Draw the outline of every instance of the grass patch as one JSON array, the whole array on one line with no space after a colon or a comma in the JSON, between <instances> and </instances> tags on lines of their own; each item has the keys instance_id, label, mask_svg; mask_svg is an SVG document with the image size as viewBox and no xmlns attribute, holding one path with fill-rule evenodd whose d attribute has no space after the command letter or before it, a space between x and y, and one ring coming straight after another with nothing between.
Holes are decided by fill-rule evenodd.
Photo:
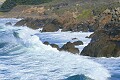
<instances>
[{"instance_id":1,"label":"grass patch","mask_svg":"<svg viewBox=\"0 0 120 80\"><path fill-rule=\"evenodd\" d=\"M91 16L92 16L91 10L87 9L89 10L83 10L82 13L77 16L77 19L85 19L90 17Z\"/></svg>"}]
</instances>

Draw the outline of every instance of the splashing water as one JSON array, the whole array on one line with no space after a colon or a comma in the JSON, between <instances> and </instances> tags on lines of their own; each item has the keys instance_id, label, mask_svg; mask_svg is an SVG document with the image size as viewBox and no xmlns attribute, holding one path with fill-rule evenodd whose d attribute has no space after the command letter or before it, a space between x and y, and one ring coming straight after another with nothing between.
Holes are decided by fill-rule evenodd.
<instances>
[{"instance_id":1,"label":"splashing water","mask_svg":"<svg viewBox=\"0 0 120 80\"><path fill-rule=\"evenodd\" d=\"M1 25L0 30L0 45L2 45L0 48L0 79L3 80L64 80L70 77L71 76L78 75L82 75L86 76L88 80L94 79L95 80L107 80L110 75L108 71L99 64L91 60L78 55L74 55L70 53L62 51L63 52L60 52L56 49L52 48L49 46L44 45L36 34L39 33L37 30L33 30L26 27L16 27ZM83 80L85 79L80 79Z\"/></svg>"}]
</instances>

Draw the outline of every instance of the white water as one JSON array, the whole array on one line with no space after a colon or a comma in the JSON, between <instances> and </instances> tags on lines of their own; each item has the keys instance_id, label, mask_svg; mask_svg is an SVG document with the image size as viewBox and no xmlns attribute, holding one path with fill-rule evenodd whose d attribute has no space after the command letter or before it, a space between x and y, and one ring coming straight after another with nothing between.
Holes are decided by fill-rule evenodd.
<instances>
[{"instance_id":1,"label":"white water","mask_svg":"<svg viewBox=\"0 0 120 80\"><path fill-rule=\"evenodd\" d=\"M9 44L2 49L0 51L0 80L58 80L65 79L71 76L75 75L79 75L83 74L88 77L95 80L107 80L108 77L110 77L110 75L107 69L106 69L101 65L91 60L84 57L78 55L74 55L70 53L66 52L60 52L55 49L54 49L49 46L44 45L36 34L40 33L37 31L32 30L26 27L21 27L3 26L2 24L0 31L4 31L2 37L0 37L0 41L3 42L8 42ZM4 33L8 34L9 35L4 35Z\"/></svg>"}]
</instances>

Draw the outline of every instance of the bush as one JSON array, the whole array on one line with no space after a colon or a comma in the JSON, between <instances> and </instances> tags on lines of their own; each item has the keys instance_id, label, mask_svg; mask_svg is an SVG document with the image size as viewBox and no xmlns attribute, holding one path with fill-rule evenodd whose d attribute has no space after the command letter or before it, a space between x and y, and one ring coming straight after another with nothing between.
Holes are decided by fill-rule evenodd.
<instances>
[{"instance_id":1,"label":"bush","mask_svg":"<svg viewBox=\"0 0 120 80\"><path fill-rule=\"evenodd\" d=\"M6 0L3 4L0 9L0 11L4 12L9 11L14 7L17 5L36 5L49 2L53 0Z\"/></svg>"}]
</instances>

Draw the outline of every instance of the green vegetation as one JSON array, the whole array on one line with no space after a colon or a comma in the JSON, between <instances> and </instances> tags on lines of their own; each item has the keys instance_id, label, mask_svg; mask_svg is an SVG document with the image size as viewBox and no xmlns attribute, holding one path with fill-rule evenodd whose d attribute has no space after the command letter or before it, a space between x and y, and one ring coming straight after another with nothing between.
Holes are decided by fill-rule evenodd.
<instances>
[{"instance_id":1,"label":"green vegetation","mask_svg":"<svg viewBox=\"0 0 120 80\"><path fill-rule=\"evenodd\" d=\"M17 5L36 5L44 3L51 2L53 0L6 0L3 4L0 9L0 11L5 12L9 11L14 7Z\"/></svg>"},{"instance_id":2,"label":"green vegetation","mask_svg":"<svg viewBox=\"0 0 120 80\"><path fill-rule=\"evenodd\" d=\"M89 10L83 10L82 13L77 16L78 19L85 19L91 16L92 15L91 10L87 9Z\"/></svg>"}]
</instances>

